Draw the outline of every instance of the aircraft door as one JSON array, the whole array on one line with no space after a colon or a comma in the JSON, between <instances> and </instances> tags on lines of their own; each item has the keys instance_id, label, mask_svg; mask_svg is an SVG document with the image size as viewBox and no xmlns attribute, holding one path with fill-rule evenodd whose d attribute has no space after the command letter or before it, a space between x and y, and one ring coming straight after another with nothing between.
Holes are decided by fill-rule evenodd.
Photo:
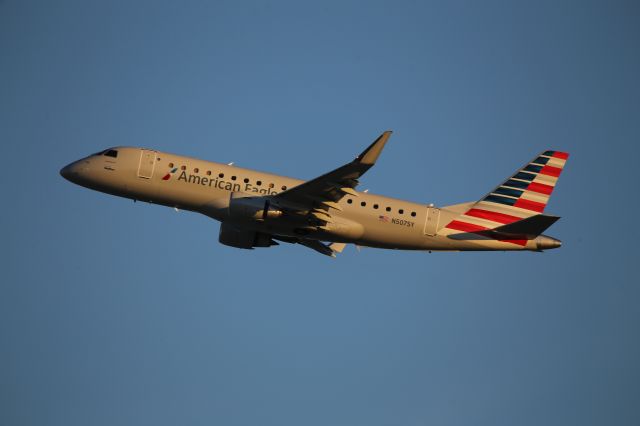
<instances>
[{"instance_id":1,"label":"aircraft door","mask_svg":"<svg viewBox=\"0 0 640 426\"><path fill-rule=\"evenodd\" d=\"M141 150L138 172L138 176L142 178L149 179L153 176L156 160L156 152L149 150Z\"/></svg>"},{"instance_id":2,"label":"aircraft door","mask_svg":"<svg viewBox=\"0 0 640 426\"><path fill-rule=\"evenodd\" d=\"M428 207L427 212L424 229L424 234L431 236L436 235L438 228L439 221L440 215L440 209L433 207Z\"/></svg>"}]
</instances>

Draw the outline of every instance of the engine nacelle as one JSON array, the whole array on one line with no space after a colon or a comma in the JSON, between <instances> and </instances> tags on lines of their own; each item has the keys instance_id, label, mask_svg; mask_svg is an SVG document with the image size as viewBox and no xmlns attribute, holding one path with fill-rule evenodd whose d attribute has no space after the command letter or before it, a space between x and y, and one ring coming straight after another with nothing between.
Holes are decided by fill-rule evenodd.
<instances>
[{"instance_id":1,"label":"engine nacelle","mask_svg":"<svg viewBox=\"0 0 640 426\"><path fill-rule=\"evenodd\" d=\"M282 215L282 211L271 207L269 199L262 197L256 197L248 196L245 194L233 192L230 197L229 207L228 208L229 216L231 220L244 219L259 221L263 221L266 219L272 219L280 217Z\"/></svg>"},{"instance_id":2,"label":"engine nacelle","mask_svg":"<svg viewBox=\"0 0 640 426\"><path fill-rule=\"evenodd\" d=\"M233 247L247 249L251 249L255 247L268 247L274 245L278 245L278 243L272 240L271 235L254 231L243 229L228 223L222 222L220 227L219 238L219 242L222 244Z\"/></svg>"}]
</instances>

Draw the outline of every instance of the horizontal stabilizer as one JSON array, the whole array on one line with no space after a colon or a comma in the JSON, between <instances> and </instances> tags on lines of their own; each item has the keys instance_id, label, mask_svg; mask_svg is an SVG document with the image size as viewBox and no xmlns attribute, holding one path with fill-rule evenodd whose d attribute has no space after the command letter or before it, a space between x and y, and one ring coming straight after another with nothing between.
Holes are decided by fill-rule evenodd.
<instances>
[{"instance_id":1,"label":"horizontal stabilizer","mask_svg":"<svg viewBox=\"0 0 640 426\"><path fill-rule=\"evenodd\" d=\"M521 238L526 239L532 239L540 235L561 217L539 214L514 222L494 228L490 230L479 232L483 234L489 235L495 238L498 237L502 239L517 239Z\"/></svg>"}]
</instances>

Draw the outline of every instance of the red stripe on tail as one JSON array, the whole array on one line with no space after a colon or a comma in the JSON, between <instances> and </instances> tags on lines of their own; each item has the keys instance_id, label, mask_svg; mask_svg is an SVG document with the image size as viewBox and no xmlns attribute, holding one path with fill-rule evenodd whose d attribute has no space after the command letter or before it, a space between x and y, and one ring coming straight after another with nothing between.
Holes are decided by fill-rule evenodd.
<instances>
[{"instance_id":1,"label":"red stripe on tail","mask_svg":"<svg viewBox=\"0 0 640 426\"><path fill-rule=\"evenodd\" d=\"M514 207L517 207L537 212L543 212L545 207L546 207L546 204L533 201L521 198L519 199L518 199L514 205Z\"/></svg>"},{"instance_id":2,"label":"red stripe on tail","mask_svg":"<svg viewBox=\"0 0 640 426\"><path fill-rule=\"evenodd\" d=\"M445 227L452 229L464 232L476 232L481 231L489 229L488 228L481 226L464 222L453 220Z\"/></svg>"},{"instance_id":3,"label":"red stripe on tail","mask_svg":"<svg viewBox=\"0 0 640 426\"><path fill-rule=\"evenodd\" d=\"M527 242L527 240L500 240L498 241L505 242L516 244L522 246L526 246Z\"/></svg>"},{"instance_id":4,"label":"red stripe on tail","mask_svg":"<svg viewBox=\"0 0 640 426\"><path fill-rule=\"evenodd\" d=\"M542 174L557 177L559 176L562 170L561 168L545 165L540 171L539 173Z\"/></svg>"},{"instance_id":5,"label":"red stripe on tail","mask_svg":"<svg viewBox=\"0 0 640 426\"><path fill-rule=\"evenodd\" d=\"M500 223L507 224L524 219L522 218L497 212L480 209L473 208L466 212L465 215L481 218Z\"/></svg>"},{"instance_id":6,"label":"red stripe on tail","mask_svg":"<svg viewBox=\"0 0 640 426\"><path fill-rule=\"evenodd\" d=\"M569 154L565 152L561 152L557 151L551 156L553 157L566 160L569 156Z\"/></svg>"},{"instance_id":7,"label":"red stripe on tail","mask_svg":"<svg viewBox=\"0 0 640 426\"><path fill-rule=\"evenodd\" d=\"M549 195L551 194L554 188L554 187L549 185L533 182L529 184L529 186L525 189L530 190L539 193Z\"/></svg>"}]
</instances>

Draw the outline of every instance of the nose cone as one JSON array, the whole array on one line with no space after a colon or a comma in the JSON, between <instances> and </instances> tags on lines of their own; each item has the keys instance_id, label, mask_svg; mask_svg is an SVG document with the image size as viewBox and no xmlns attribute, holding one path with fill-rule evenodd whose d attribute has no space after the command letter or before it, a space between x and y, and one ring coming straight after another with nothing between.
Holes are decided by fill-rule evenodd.
<instances>
[{"instance_id":1,"label":"nose cone","mask_svg":"<svg viewBox=\"0 0 640 426\"><path fill-rule=\"evenodd\" d=\"M69 164L61 169L60 171L60 175L64 178L68 180L70 180L71 175L72 173L71 168L72 164Z\"/></svg>"},{"instance_id":2,"label":"nose cone","mask_svg":"<svg viewBox=\"0 0 640 426\"><path fill-rule=\"evenodd\" d=\"M535 239L537 248L539 250L544 250L557 248L561 247L562 243L560 240L550 237L544 235L540 235Z\"/></svg>"},{"instance_id":3,"label":"nose cone","mask_svg":"<svg viewBox=\"0 0 640 426\"><path fill-rule=\"evenodd\" d=\"M60 175L67 180L73 183L80 184L81 172L87 172L87 164L83 164L83 160L73 162L67 165L60 170Z\"/></svg>"}]
</instances>

